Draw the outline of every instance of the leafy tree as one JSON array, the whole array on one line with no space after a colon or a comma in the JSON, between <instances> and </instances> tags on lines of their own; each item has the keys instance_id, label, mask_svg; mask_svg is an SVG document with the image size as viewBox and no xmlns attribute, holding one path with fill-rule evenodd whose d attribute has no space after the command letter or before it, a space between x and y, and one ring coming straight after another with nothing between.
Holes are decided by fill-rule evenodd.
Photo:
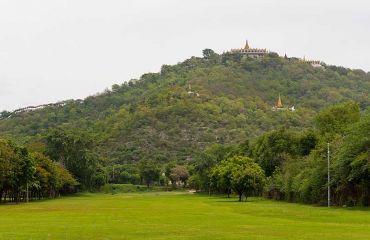
<instances>
[{"instance_id":1,"label":"leafy tree","mask_svg":"<svg viewBox=\"0 0 370 240\"><path fill-rule=\"evenodd\" d=\"M156 163L152 161L142 161L140 164L139 168L140 170L140 176L147 186L148 189L154 180L159 180L160 174L160 169Z\"/></svg>"},{"instance_id":2,"label":"leafy tree","mask_svg":"<svg viewBox=\"0 0 370 240\"><path fill-rule=\"evenodd\" d=\"M7 117L11 116L11 112L7 111L3 111L1 112L0 113L0 119L5 118L9 118Z\"/></svg>"},{"instance_id":3,"label":"leafy tree","mask_svg":"<svg viewBox=\"0 0 370 240\"><path fill-rule=\"evenodd\" d=\"M260 191L263 186L264 182L264 173L261 167L250 158L243 156L236 156L227 159L223 161L214 169L214 173L217 174L220 181L228 181L233 191L239 195L239 201L242 201L243 194L247 200L247 196L256 192Z\"/></svg>"},{"instance_id":4,"label":"leafy tree","mask_svg":"<svg viewBox=\"0 0 370 240\"><path fill-rule=\"evenodd\" d=\"M195 170L197 172L202 188L203 189L207 189L210 191L212 181L211 183L212 168L226 158L231 157L237 155L242 155L245 148L240 145L229 145L213 144L204 150L200 156L196 163Z\"/></svg>"},{"instance_id":5,"label":"leafy tree","mask_svg":"<svg viewBox=\"0 0 370 240\"><path fill-rule=\"evenodd\" d=\"M166 179L166 185L168 186L169 179L170 181L171 179L171 175L172 169L177 165L173 162L171 162L167 163L164 167L165 168L164 171Z\"/></svg>"},{"instance_id":6,"label":"leafy tree","mask_svg":"<svg viewBox=\"0 0 370 240\"><path fill-rule=\"evenodd\" d=\"M184 187L185 187L190 174L189 173L189 172L185 166L177 165L171 169L170 177L171 181L175 183L179 181L182 182Z\"/></svg>"},{"instance_id":7,"label":"leafy tree","mask_svg":"<svg viewBox=\"0 0 370 240\"><path fill-rule=\"evenodd\" d=\"M309 129L300 134L298 142L298 150L300 155L304 156L309 154L317 145L319 141L319 137L318 136L313 130Z\"/></svg>"},{"instance_id":8,"label":"leafy tree","mask_svg":"<svg viewBox=\"0 0 370 240\"><path fill-rule=\"evenodd\" d=\"M338 200L340 204L370 206L370 114L366 114L356 123L349 127L344 138L335 160L333 168L334 172L333 183L335 183L338 196Z\"/></svg>"},{"instance_id":9,"label":"leafy tree","mask_svg":"<svg viewBox=\"0 0 370 240\"><path fill-rule=\"evenodd\" d=\"M55 197L59 194L66 194L74 192L76 187L78 183L74 177L59 163L53 161L46 156L37 152L33 153L33 157L36 164L35 180L32 186L32 190L38 198L49 197Z\"/></svg>"},{"instance_id":10,"label":"leafy tree","mask_svg":"<svg viewBox=\"0 0 370 240\"><path fill-rule=\"evenodd\" d=\"M211 49L205 49L201 52L203 53L203 57L207 59L208 59L213 55L216 53Z\"/></svg>"},{"instance_id":11,"label":"leafy tree","mask_svg":"<svg viewBox=\"0 0 370 240\"><path fill-rule=\"evenodd\" d=\"M5 193L11 189L12 189L15 184L14 173L18 172L17 171L17 163L19 163L19 156L15 153L13 148L9 145L9 143L4 140L0 140L0 202Z\"/></svg>"},{"instance_id":12,"label":"leafy tree","mask_svg":"<svg viewBox=\"0 0 370 240\"><path fill-rule=\"evenodd\" d=\"M326 109L321 111L315 118L317 128L322 132L320 133L325 133L331 135L336 133L341 135L345 131L348 125L354 123L358 121L360 117L360 112L359 105L355 102L351 101L338 105L332 106Z\"/></svg>"},{"instance_id":13,"label":"leafy tree","mask_svg":"<svg viewBox=\"0 0 370 240\"><path fill-rule=\"evenodd\" d=\"M266 173L267 176L271 176L275 169L275 168L280 166L292 155L296 155L298 152L298 138L297 134L291 131L280 129L280 130L268 132L257 139L256 143L254 144L252 156L259 163Z\"/></svg>"},{"instance_id":14,"label":"leafy tree","mask_svg":"<svg viewBox=\"0 0 370 240\"><path fill-rule=\"evenodd\" d=\"M198 174L194 174L189 177L188 184L189 187L196 190L200 190L201 188L201 180Z\"/></svg>"},{"instance_id":15,"label":"leafy tree","mask_svg":"<svg viewBox=\"0 0 370 240\"><path fill-rule=\"evenodd\" d=\"M46 139L46 151L49 156L63 165L77 178L84 188L91 190L97 189L105 183L105 174L100 163L100 157L92 151L93 141L86 133L81 133L77 131L72 132L60 129L56 129L51 132Z\"/></svg>"},{"instance_id":16,"label":"leafy tree","mask_svg":"<svg viewBox=\"0 0 370 240\"><path fill-rule=\"evenodd\" d=\"M31 156L26 148L19 148L18 150L18 154L20 158L21 162L21 166L20 172L21 170L22 175L19 179L19 184L25 189L27 202L29 198L28 193L29 195L29 185L32 185L33 179L34 181L34 176L36 169Z\"/></svg>"},{"instance_id":17,"label":"leafy tree","mask_svg":"<svg viewBox=\"0 0 370 240\"><path fill-rule=\"evenodd\" d=\"M231 184L231 179L232 175L231 168L226 168L222 165L218 164L220 165L216 165L212 170L211 175L211 181L216 189L220 190L218 191L226 192L229 199L231 192L232 189Z\"/></svg>"}]
</instances>

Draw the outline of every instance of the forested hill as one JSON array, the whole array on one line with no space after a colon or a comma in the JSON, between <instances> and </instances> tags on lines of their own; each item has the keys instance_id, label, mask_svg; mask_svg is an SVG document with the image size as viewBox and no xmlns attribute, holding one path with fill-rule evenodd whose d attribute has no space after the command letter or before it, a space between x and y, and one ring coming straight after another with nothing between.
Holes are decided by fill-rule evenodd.
<instances>
[{"instance_id":1,"label":"forested hill","mask_svg":"<svg viewBox=\"0 0 370 240\"><path fill-rule=\"evenodd\" d=\"M161 162L190 160L205 147L213 143L235 143L251 139L268 130L286 127L301 128L310 126L315 113L323 107L350 100L357 101L363 110L370 105L370 74L360 70L353 70L332 66L317 68L296 59L282 58L273 53L261 59L242 58L239 54L225 54L219 55L208 49L202 58L193 57L173 66L164 65L159 73L144 74L140 79L117 85L101 94L89 97L81 101L67 101L60 105L52 105L31 111L20 112L9 116L8 112L3 112L0 122L0 136L25 143L43 139L50 129L57 127L74 130L79 129L94 136L98 145L96 149L99 154L116 163L122 163L148 159L152 159ZM280 94L285 107L295 106L296 111L272 111L272 107Z\"/></svg>"}]
</instances>

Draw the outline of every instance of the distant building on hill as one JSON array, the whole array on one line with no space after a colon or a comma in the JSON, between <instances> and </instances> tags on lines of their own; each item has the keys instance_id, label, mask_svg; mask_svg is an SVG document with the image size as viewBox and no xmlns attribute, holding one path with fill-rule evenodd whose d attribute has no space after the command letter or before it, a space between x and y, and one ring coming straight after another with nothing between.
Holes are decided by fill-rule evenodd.
<instances>
[{"instance_id":1,"label":"distant building on hill","mask_svg":"<svg viewBox=\"0 0 370 240\"><path fill-rule=\"evenodd\" d=\"M282 105L282 101L280 95L280 93L277 101L275 105L275 106L272 107L272 110L275 111L290 111L294 112L296 110L294 106L290 107L284 107L283 103Z\"/></svg>"},{"instance_id":2,"label":"distant building on hill","mask_svg":"<svg viewBox=\"0 0 370 240\"><path fill-rule=\"evenodd\" d=\"M266 49L250 48L248 41L246 41L244 48L238 49L232 49L228 52L231 53L239 53L246 57L255 58L259 58L263 57L269 53Z\"/></svg>"},{"instance_id":3,"label":"distant building on hill","mask_svg":"<svg viewBox=\"0 0 370 240\"><path fill-rule=\"evenodd\" d=\"M301 60L302 62L307 63L314 67L319 68L323 68L323 63L321 61L317 60L306 60L305 57L302 59Z\"/></svg>"}]
</instances>

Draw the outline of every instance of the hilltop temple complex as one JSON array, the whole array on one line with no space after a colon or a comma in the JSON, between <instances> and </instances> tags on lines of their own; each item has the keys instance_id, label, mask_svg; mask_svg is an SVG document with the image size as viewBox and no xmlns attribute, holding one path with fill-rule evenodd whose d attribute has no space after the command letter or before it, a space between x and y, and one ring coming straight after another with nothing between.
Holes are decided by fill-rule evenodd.
<instances>
[{"instance_id":1,"label":"hilltop temple complex","mask_svg":"<svg viewBox=\"0 0 370 240\"><path fill-rule=\"evenodd\" d=\"M231 48L230 53L239 53L243 55L244 56L252 58L260 58L268 54L269 53L266 49L250 48L248 41L246 41L244 48L238 49L232 49Z\"/></svg>"},{"instance_id":2,"label":"hilltop temple complex","mask_svg":"<svg viewBox=\"0 0 370 240\"><path fill-rule=\"evenodd\" d=\"M248 40L247 40L243 48L237 49L232 49L227 53L236 54L241 54L245 57L253 58L258 59L263 57L270 53L269 52L267 49L251 48L249 44ZM303 59L295 58L288 58L285 53L285 57L283 58L290 60L296 60L309 64L314 67L317 68L324 68L323 62L322 62L318 60L306 60L305 56Z\"/></svg>"}]
</instances>

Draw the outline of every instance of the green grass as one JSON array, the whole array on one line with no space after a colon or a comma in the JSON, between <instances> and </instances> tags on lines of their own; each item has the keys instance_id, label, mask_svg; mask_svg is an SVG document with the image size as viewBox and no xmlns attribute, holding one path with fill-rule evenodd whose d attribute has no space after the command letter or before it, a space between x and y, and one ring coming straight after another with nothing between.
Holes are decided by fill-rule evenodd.
<instances>
[{"instance_id":1,"label":"green grass","mask_svg":"<svg viewBox=\"0 0 370 240\"><path fill-rule=\"evenodd\" d=\"M123 184L107 184L102 187L101 191L104 193L112 194L123 193L143 192L152 192L165 191L166 189L166 187L158 186L150 186L149 190L147 187L148 186L143 185Z\"/></svg>"},{"instance_id":2,"label":"green grass","mask_svg":"<svg viewBox=\"0 0 370 240\"><path fill-rule=\"evenodd\" d=\"M342 209L318 207L256 199L252 199L248 202L239 203L232 199L184 193L148 192L150 193L102 194L83 194L78 196L16 205L0 205L0 239L137 239L316 239L370 239L370 212L365 209Z\"/></svg>"}]
</instances>

